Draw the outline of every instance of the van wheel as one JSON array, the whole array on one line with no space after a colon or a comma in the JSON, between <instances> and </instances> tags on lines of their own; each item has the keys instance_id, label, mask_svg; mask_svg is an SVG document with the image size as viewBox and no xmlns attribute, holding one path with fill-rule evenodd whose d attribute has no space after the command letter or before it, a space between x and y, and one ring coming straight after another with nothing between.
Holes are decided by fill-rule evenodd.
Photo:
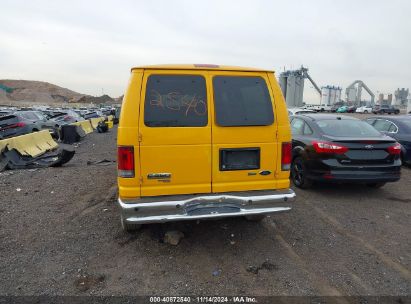
<instances>
[{"instance_id":1,"label":"van wheel","mask_svg":"<svg viewBox=\"0 0 411 304\"><path fill-rule=\"evenodd\" d=\"M368 111L366 110L364 110L364 114L368 114Z\"/></svg>"},{"instance_id":2,"label":"van wheel","mask_svg":"<svg viewBox=\"0 0 411 304\"><path fill-rule=\"evenodd\" d=\"M263 220L266 216L263 214L258 214L256 215L251 215L245 216L246 220L254 222L258 222Z\"/></svg>"},{"instance_id":3,"label":"van wheel","mask_svg":"<svg viewBox=\"0 0 411 304\"><path fill-rule=\"evenodd\" d=\"M140 224L135 224L127 223L121 215L120 222L121 220L121 225L124 231L127 232L133 232L138 230L141 229L142 225Z\"/></svg>"},{"instance_id":4,"label":"van wheel","mask_svg":"<svg viewBox=\"0 0 411 304\"><path fill-rule=\"evenodd\" d=\"M312 186L313 182L313 181L307 178L306 173L307 175L303 159L300 157L296 157L293 161L291 167L291 178L295 186L300 187L298 188L306 189Z\"/></svg>"},{"instance_id":5,"label":"van wheel","mask_svg":"<svg viewBox=\"0 0 411 304\"><path fill-rule=\"evenodd\" d=\"M375 183L371 183L367 184L368 187L376 189L383 187L386 183L382 182L379 182Z\"/></svg>"}]
</instances>

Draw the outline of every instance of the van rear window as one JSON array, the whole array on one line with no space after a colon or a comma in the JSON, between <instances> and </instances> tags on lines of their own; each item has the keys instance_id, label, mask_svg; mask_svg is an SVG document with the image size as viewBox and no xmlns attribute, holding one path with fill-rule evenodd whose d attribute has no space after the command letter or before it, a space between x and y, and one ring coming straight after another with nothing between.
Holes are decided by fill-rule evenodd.
<instances>
[{"instance_id":1,"label":"van rear window","mask_svg":"<svg viewBox=\"0 0 411 304\"><path fill-rule=\"evenodd\" d=\"M270 96L268 90L265 80L260 77L243 77L217 76L213 78L214 95L214 99L216 114L216 121L219 126L262 126L271 125L274 120L273 109Z\"/></svg>"},{"instance_id":2,"label":"van rear window","mask_svg":"<svg viewBox=\"0 0 411 304\"><path fill-rule=\"evenodd\" d=\"M144 120L146 126L153 127L197 127L206 126L208 122L206 92L206 87L205 80L202 76L176 75L151 75L148 79L147 84L145 101Z\"/></svg>"}]
</instances>

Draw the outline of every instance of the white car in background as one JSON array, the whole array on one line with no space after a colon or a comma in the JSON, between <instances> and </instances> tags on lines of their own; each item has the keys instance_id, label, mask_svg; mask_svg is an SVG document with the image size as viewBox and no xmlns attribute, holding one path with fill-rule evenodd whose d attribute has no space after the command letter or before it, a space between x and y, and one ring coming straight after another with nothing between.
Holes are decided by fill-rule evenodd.
<instances>
[{"instance_id":1,"label":"white car in background","mask_svg":"<svg viewBox=\"0 0 411 304\"><path fill-rule=\"evenodd\" d=\"M305 108L289 108L288 111L289 116L303 114L310 114L317 113L317 111L312 110Z\"/></svg>"},{"instance_id":2,"label":"white car in background","mask_svg":"<svg viewBox=\"0 0 411 304\"><path fill-rule=\"evenodd\" d=\"M330 105L323 104L319 105L314 105L309 109L319 112L330 112L332 108L332 106Z\"/></svg>"},{"instance_id":3,"label":"white car in background","mask_svg":"<svg viewBox=\"0 0 411 304\"><path fill-rule=\"evenodd\" d=\"M360 113L365 114L372 113L372 107L370 106L360 106L362 107L358 107L356 110L356 113Z\"/></svg>"}]
</instances>

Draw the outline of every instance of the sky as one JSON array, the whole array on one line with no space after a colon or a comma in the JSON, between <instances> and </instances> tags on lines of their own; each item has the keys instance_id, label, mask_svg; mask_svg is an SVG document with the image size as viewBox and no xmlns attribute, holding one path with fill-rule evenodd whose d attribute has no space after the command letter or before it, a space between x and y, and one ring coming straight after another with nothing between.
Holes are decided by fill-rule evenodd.
<instances>
[{"instance_id":1,"label":"sky","mask_svg":"<svg viewBox=\"0 0 411 304\"><path fill-rule=\"evenodd\" d=\"M128 82L131 67L150 64L173 63L208 63L256 67L274 69L277 75L285 69L296 69L303 65L309 68L309 73L319 86L334 85L345 88L356 79L362 79L374 93L393 93L399 87L411 88L411 1L390 0L296 1L242 0L232 1L216 0L200 1L192 0L102 1L92 0L84 1L0 0L0 79L21 79L47 81L83 93L93 95L109 94L114 97L122 95ZM319 96L307 81L303 99L309 102L319 101Z\"/></svg>"}]
</instances>

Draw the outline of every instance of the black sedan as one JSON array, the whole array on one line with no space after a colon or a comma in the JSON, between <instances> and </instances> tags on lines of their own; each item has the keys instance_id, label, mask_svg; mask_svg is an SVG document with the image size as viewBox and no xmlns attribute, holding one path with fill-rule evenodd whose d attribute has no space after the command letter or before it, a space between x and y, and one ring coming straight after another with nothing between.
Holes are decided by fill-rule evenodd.
<instances>
[{"instance_id":1,"label":"black sedan","mask_svg":"<svg viewBox=\"0 0 411 304\"><path fill-rule=\"evenodd\" d=\"M331 182L346 182L363 183L376 188L381 187L387 182L394 182L400 179L401 162L400 157L401 145L392 138L382 134L365 122L352 117L327 114L318 114L312 115L304 114L290 117L293 138L292 143L292 154L291 179L296 186L302 188L309 188L314 181Z\"/></svg>"},{"instance_id":2,"label":"black sedan","mask_svg":"<svg viewBox=\"0 0 411 304\"><path fill-rule=\"evenodd\" d=\"M411 165L411 116L405 115L394 117L380 116L367 118L366 121L379 131L384 134L389 136L397 140L401 145L401 159L404 164Z\"/></svg>"},{"instance_id":3,"label":"black sedan","mask_svg":"<svg viewBox=\"0 0 411 304\"><path fill-rule=\"evenodd\" d=\"M375 105L372 111L375 114L394 114L398 115L400 112L400 110L399 109L389 105Z\"/></svg>"},{"instance_id":4,"label":"black sedan","mask_svg":"<svg viewBox=\"0 0 411 304\"><path fill-rule=\"evenodd\" d=\"M0 139L12 137L22 135L33 132L39 131L43 128L39 120L39 119L34 113L26 111L18 111L12 114L0 117Z\"/></svg>"}]
</instances>

